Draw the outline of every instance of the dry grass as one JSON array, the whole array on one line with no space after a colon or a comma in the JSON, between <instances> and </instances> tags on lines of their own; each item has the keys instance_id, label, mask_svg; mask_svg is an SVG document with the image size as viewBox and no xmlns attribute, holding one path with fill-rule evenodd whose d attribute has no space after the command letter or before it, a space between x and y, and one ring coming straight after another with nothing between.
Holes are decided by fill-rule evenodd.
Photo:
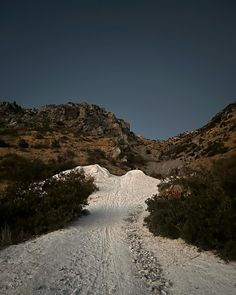
<instances>
[{"instance_id":1,"label":"dry grass","mask_svg":"<svg viewBox=\"0 0 236 295\"><path fill-rule=\"evenodd\" d=\"M18 136L12 135L2 135L1 139L5 140L11 147L0 147L0 157L3 157L8 154L16 154L24 157L28 159L39 159L46 163L47 163L51 160L60 161L65 161L72 160L77 165L81 165L96 164L91 162L91 158L90 155L99 149L105 156L101 163L113 173L120 175L126 173L120 166L110 159L112 152L117 146L116 140L108 137L74 135L73 133L63 133L54 131L43 133L36 131L26 131L22 132L18 132ZM18 144L19 139L24 139L29 144L29 148L20 148ZM0 180L0 189L7 185ZM58 147L53 147L52 144L55 141L59 143Z\"/></svg>"}]
</instances>

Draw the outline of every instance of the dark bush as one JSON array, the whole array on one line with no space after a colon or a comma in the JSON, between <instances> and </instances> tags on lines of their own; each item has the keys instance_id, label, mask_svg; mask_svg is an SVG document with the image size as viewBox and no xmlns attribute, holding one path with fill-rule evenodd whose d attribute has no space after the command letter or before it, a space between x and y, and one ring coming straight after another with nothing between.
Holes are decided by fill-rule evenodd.
<instances>
[{"instance_id":1,"label":"dark bush","mask_svg":"<svg viewBox=\"0 0 236 295\"><path fill-rule=\"evenodd\" d=\"M56 123L58 127L64 127L65 125L63 121L57 121Z\"/></svg>"},{"instance_id":2,"label":"dark bush","mask_svg":"<svg viewBox=\"0 0 236 295\"><path fill-rule=\"evenodd\" d=\"M47 149L51 147L47 144L45 143L44 143L37 143L33 145L33 148L38 149Z\"/></svg>"},{"instance_id":3,"label":"dark bush","mask_svg":"<svg viewBox=\"0 0 236 295\"><path fill-rule=\"evenodd\" d=\"M18 135L18 130L13 128L1 128L0 130L0 134L2 135L6 135L14 137Z\"/></svg>"},{"instance_id":4,"label":"dark bush","mask_svg":"<svg viewBox=\"0 0 236 295\"><path fill-rule=\"evenodd\" d=\"M155 172L153 172L149 175L152 177L158 179L164 179L165 177L163 174Z\"/></svg>"},{"instance_id":5,"label":"dark bush","mask_svg":"<svg viewBox=\"0 0 236 295\"><path fill-rule=\"evenodd\" d=\"M229 131L236 131L236 124L232 124L234 125L230 126Z\"/></svg>"},{"instance_id":6,"label":"dark bush","mask_svg":"<svg viewBox=\"0 0 236 295\"><path fill-rule=\"evenodd\" d=\"M5 147L3 148L8 147L11 146L3 140L0 139L0 147Z\"/></svg>"},{"instance_id":7,"label":"dark bush","mask_svg":"<svg viewBox=\"0 0 236 295\"><path fill-rule=\"evenodd\" d=\"M46 181L42 184L34 185L36 184L26 185L23 183L18 183L11 186L3 193L0 199L0 228L7 238L4 240L0 240L0 244L9 243L9 235L12 243L21 241L22 237L26 238L60 228L64 226L73 219L78 217L82 214L84 206L87 205L87 198L96 188L93 182L93 179L85 176L84 173L78 173L72 172L59 179L51 179Z\"/></svg>"},{"instance_id":8,"label":"dark bush","mask_svg":"<svg viewBox=\"0 0 236 295\"><path fill-rule=\"evenodd\" d=\"M18 142L18 146L21 148L28 148L29 146L29 145L25 139L20 139Z\"/></svg>"},{"instance_id":9,"label":"dark bush","mask_svg":"<svg viewBox=\"0 0 236 295\"><path fill-rule=\"evenodd\" d=\"M44 134L48 133L53 132L53 128L48 124L50 123L45 122L44 125L38 126L34 126L34 130L37 131L43 135Z\"/></svg>"},{"instance_id":10,"label":"dark bush","mask_svg":"<svg viewBox=\"0 0 236 295\"><path fill-rule=\"evenodd\" d=\"M218 154L222 154L227 152L228 150L228 148L226 147L222 141L217 141L213 142L209 142L209 143L207 147L204 151L204 154L206 154L210 157L215 155Z\"/></svg>"},{"instance_id":11,"label":"dark bush","mask_svg":"<svg viewBox=\"0 0 236 295\"><path fill-rule=\"evenodd\" d=\"M31 160L16 154L8 154L1 158L0 159L0 179L5 180L16 182L29 182L41 180L48 178L61 171L65 170L70 169L77 165L72 161L64 161L66 160L60 161L52 160L47 163L42 162L40 159L35 159Z\"/></svg>"},{"instance_id":12,"label":"dark bush","mask_svg":"<svg viewBox=\"0 0 236 295\"><path fill-rule=\"evenodd\" d=\"M128 165L132 168L136 168L136 165L146 165L146 161L142 156L138 154L132 153L128 152L130 153L127 153L127 165Z\"/></svg>"},{"instance_id":13,"label":"dark bush","mask_svg":"<svg viewBox=\"0 0 236 295\"><path fill-rule=\"evenodd\" d=\"M44 139L44 135L42 133L38 132L37 133L35 136L36 139Z\"/></svg>"},{"instance_id":14,"label":"dark bush","mask_svg":"<svg viewBox=\"0 0 236 295\"><path fill-rule=\"evenodd\" d=\"M225 160L221 160L215 163L212 172L201 171L192 171L186 176L181 178L175 177L167 183L162 184L159 196L154 196L147 200L148 210L151 214L144 220L152 233L172 238L181 238L203 249L212 250L216 250L223 258L236 260L236 185L236 157Z\"/></svg>"},{"instance_id":15,"label":"dark bush","mask_svg":"<svg viewBox=\"0 0 236 295\"><path fill-rule=\"evenodd\" d=\"M64 135L59 139L63 142L67 142L69 140L68 136Z\"/></svg>"},{"instance_id":16,"label":"dark bush","mask_svg":"<svg viewBox=\"0 0 236 295\"><path fill-rule=\"evenodd\" d=\"M51 144L51 148L60 148L60 144L58 140L53 140Z\"/></svg>"},{"instance_id":17,"label":"dark bush","mask_svg":"<svg viewBox=\"0 0 236 295\"><path fill-rule=\"evenodd\" d=\"M7 155L1 158L0 161L0 178L5 180L16 181L33 181L39 179L43 179L43 175L45 171L45 164L40 160L30 160L18 155L14 154L7 154Z\"/></svg>"},{"instance_id":18,"label":"dark bush","mask_svg":"<svg viewBox=\"0 0 236 295\"><path fill-rule=\"evenodd\" d=\"M64 154L65 159L73 159L76 155L77 154L73 151L68 149L67 151L66 149L66 152Z\"/></svg>"},{"instance_id":19,"label":"dark bush","mask_svg":"<svg viewBox=\"0 0 236 295\"><path fill-rule=\"evenodd\" d=\"M104 151L103 151L99 149L94 149L92 150L88 150L87 153L88 151L88 156L87 160L88 164L100 164L102 165L104 160L107 158L107 157Z\"/></svg>"}]
</instances>

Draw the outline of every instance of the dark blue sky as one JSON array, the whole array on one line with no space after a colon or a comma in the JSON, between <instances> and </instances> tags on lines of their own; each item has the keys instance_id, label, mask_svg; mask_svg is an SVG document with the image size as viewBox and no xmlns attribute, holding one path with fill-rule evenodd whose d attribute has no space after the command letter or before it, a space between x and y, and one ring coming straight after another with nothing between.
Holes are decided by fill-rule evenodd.
<instances>
[{"instance_id":1,"label":"dark blue sky","mask_svg":"<svg viewBox=\"0 0 236 295\"><path fill-rule=\"evenodd\" d=\"M103 107L129 122L133 131L148 138L166 138L184 131L200 127L225 106L236 99L236 1L224 0L154 0L135 1L111 0L68 0L26 1L0 0L0 98L15 101L23 106L30 107L53 103L63 103L68 101L93 103Z\"/></svg>"}]
</instances>

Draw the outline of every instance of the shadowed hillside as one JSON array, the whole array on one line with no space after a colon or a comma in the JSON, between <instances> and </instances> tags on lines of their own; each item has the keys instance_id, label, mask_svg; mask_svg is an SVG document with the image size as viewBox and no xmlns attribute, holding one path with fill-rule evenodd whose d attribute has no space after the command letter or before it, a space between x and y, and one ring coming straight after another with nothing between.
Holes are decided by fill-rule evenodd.
<instances>
[{"instance_id":1,"label":"shadowed hillside","mask_svg":"<svg viewBox=\"0 0 236 295\"><path fill-rule=\"evenodd\" d=\"M151 140L136 136L130 129L129 123L115 117L115 115L98 106L85 103L77 104L71 102L61 105L50 105L41 107L37 109L25 109L14 103L0 102L0 158L10 153L17 154L30 159L38 158L45 162L55 161L61 163L70 161L75 165L84 165L97 163L107 168L113 173L122 174L131 169L139 168L149 175L158 176L168 174L171 169L180 168L187 165L194 166L201 164L209 166L212 160L229 157L236 152L236 103L230 104L203 127L194 131L184 133L165 140Z\"/></svg>"}]
</instances>

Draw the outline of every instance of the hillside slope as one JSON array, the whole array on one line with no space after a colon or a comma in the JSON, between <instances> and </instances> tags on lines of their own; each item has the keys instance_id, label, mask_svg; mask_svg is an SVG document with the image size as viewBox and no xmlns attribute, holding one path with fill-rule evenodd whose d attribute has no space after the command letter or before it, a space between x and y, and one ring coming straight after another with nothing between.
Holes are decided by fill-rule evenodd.
<instances>
[{"instance_id":1,"label":"hillside slope","mask_svg":"<svg viewBox=\"0 0 236 295\"><path fill-rule=\"evenodd\" d=\"M15 153L28 158L39 158L46 162L51 160L58 161L74 161L74 166L98 163L107 168L113 173L120 175L131 169L139 168L149 175L165 175L172 169L190 165L204 165L209 167L212 160L227 157L236 153L236 103L230 104L203 127L194 131L184 133L166 140L152 140L137 136L131 131L128 123L115 117L115 115L95 105L69 103L61 105L50 105L35 109L24 109L15 103L3 102L0 105L0 157L10 153Z\"/></svg>"},{"instance_id":2,"label":"hillside slope","mask_svg":"<svg viewBox=\"0 0 236 295\"><path fill-rule=\"evenodd\" d=\"M84 103L79 104L69 103L62 105L50 105L35 109L25 109L14 103L0 102L0 156L4 156L8 153L16 153L22 156L30 158L39 158L47 162L51 160L62 161L74 160L75 166L95 163L99 163L107 167L112 171L119 174L124 173L128 168L121 163L128 162L124 152L128 146L138 139L130 130L129 124L122 120L115 117L115 115L95 105L91 105Z\"/></svg>"},{"instance_id":3,"label":"hillside slope","mask_svg":"<svg viewBox=\"0 0 236 295\"><path fill-rule=\"evenodd\" d=\"M181 134L177 136L172 137L167 140L161 141L153 141L142 139L142 141L136 148L138 153L145 159L146 163L145 171L149 174L165 174L173 168L179 168L183 166L192 166L201 165L206 167L210 167L212 161L223 158L229 157L236 154L236 103L234 103L229 105L211 119L206 125L199 129Z\"/></svg>"}]
</instances>

